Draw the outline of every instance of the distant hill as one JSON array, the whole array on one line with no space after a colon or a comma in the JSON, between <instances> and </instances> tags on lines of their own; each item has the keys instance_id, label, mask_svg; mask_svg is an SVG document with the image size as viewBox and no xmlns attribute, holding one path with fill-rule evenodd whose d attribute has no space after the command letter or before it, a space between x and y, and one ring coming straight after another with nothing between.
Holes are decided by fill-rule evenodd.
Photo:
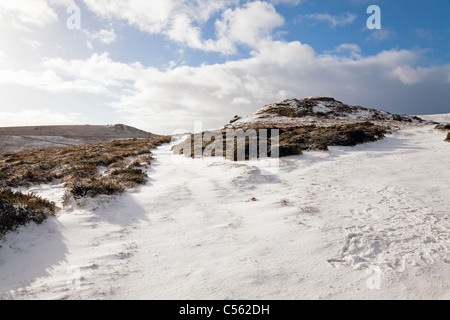
<instances>
[{"instance_id":1,"label":"distant hill","mask_svg":"<svg viewBox=\"0 0 450 320\"><path fill-rule=\"evenodd\" d=\"M72 125L50 126L5 127L0 128L0 153L9 153L22 151L48 149L49 148L56 148L68 146L75 146L96 143L107 142L115 140L139 138L153 138L159 136L130 126L120 124L103 126L97 125Z\"/></svg>"}]
</instances>

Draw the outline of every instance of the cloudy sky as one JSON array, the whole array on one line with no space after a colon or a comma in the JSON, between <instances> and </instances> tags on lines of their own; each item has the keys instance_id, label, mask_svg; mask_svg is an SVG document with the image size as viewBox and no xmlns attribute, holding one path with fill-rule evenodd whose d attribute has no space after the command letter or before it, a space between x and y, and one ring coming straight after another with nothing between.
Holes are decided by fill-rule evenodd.
<instances>
[{"instance_id":1,"label":"cloudy sky","mask_svg":"<svg viewBox=\"0 0 450 320\"><path fill-rule=\"evenodd\" d=\"M193 130L193 121L203 121L205 128L220 127L235 115L250 114L265 104L287 98L300 98L308 96L331 96L346 103L382 109L397 113L424 114L450 112L450 1L445 0L323 0L279 0L255 1L221 0L0 0L0 126L60 124L103 124L124 123L157 133L170 133L177 129ZM381 10L381 29L369 29L367 7L377 4Z\"/></svg>"}]
</instances>

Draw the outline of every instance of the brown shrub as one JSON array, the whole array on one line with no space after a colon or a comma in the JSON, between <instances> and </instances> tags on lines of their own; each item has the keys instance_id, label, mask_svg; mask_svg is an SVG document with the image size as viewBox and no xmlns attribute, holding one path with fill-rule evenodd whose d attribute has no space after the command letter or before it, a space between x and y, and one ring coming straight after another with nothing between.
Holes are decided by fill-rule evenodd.
<instances>
[{"instance_id":1,"label":"brown shrub","mask_svg":"<svg viewBox=\"0 0 450 320\"><path fill-rule=\"evenodd\" d=\"M34 222L40 224L50 215L55 214L55 204L32 194L24 194L20 192L15 192L10 189L2 189L0 192L0 237L2 237L6 232L16 230L19 226Z\"/></svg>"},{"instance_id":2,"label":"brown shrub","mask_svg":"<svg viewBox=\"0 0 450 320\"><path fill-rule=\"evenodd\" d=\"M126 190L120 185L111 181L98 181L86 180L88 181L83 181L72 186L69 190L70 194L72 194L76 199L86 197L91 197L93 198L99 195L111 195L123 193Z\"/></svg>"},{"instance_id":3,"label":"brown shrub","mask_svg":"<svg viewBox=\"0 0 450 320\"><path fill-rule=\"evenodd\" d=\"M349 124L337 125L326 127L320 127L315 125L311 125L299 127L283 128L279 128L279 153L280 157L295 155L300 155L305 150L327 150L329 146L353 146L364 143L377 141L384 138L386 133L390 132L390 128L377 125L370 122L360 122ZM213 141L202 141L202 145L195 145L194 135L191 135L191 139L173 147L172 151L176 154L187 153L186 156L194 157L194 151L196 147L200 150L204 151ZM272 130L265 128L255 128L258 136L251 138L246 137L245 144L245 157L248 161L249 155L249 148L250 142L260 143L260 130L267 129L268 135L267 140L268 150L270 151L272 140L270 134ZM224 144L223 148L223 152L227 159L237 159L237 138L233 150L235 155L227 155L226 144L226 130L222 131ZM199 142L201 141L199 135L201 134L196 134ZM258 149L257 157L261 156ZM269 151L268 156L272 156ZM206 134L202 133L203 137Z\"/></svg>"}]
</instances>

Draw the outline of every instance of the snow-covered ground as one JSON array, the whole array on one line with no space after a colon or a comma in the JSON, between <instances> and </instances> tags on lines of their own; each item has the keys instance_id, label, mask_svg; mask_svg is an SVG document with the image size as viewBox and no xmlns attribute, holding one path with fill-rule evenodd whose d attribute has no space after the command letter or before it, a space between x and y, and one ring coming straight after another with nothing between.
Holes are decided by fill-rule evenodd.
<instances>
[{"instance_id":1,"label":"snow-covered ground","mask_svg":"<svg viewBox=\"0 0 450 320\"><path fill-rule=\"evenodd\" d=\"M401 130L380 141L351 148L336 147L327 152L308 152L300 156L282 158L277 175L261 175L260 169L241 163L196 160L170 154L170 144L159 148L153 153L157 159L149 170L149 184L105 203L91 202L84 207L63 211L40 226L31 225L7 236L0 249L0 297L19 299L330 299L407 299L411 298L450 299L450 143L443 142L445 135L429 126ZM63 191L57 187L35 187L33 192L58 201Z\"/></svg>"},{"instance_id":2,"label":"snow-covered ground","mask_svg":"<svg viewBox=\"0 0 450 320\"><path fill-rule=\"evenodd\" d=\"M425 120L434 121L444 123L450 123L450 113L448 114L444 114L426 115L421 115L420 117Z\"/></svg>"}]
</instances>

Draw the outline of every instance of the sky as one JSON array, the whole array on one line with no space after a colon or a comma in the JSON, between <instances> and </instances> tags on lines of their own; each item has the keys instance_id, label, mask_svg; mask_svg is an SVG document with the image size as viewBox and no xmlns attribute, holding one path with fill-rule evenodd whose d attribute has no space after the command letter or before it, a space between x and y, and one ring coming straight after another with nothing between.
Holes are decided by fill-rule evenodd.
<instances>
[{"instance_id":1,"label":"sky","mask_svg":"<svg viewBox=\"0 0 450 320\"><path fill-rule=\"evenodd\" d=\"M402 114L423 114L450 113L450 1L444 0L275 0L259 1L215 0L0 0L0 126L71 124L108 124L123 123L156 133L167 134L180 130L193 130L195 121L202 121L204 129L222 127L235 115L249 115L268 103L290 98L302 98L312 96L328 96L349 104L375 108ZM374 5L379 8L379 12L367 9ZM372 29L376 21L380 28Z\"/></svg>"}]
</instances>

